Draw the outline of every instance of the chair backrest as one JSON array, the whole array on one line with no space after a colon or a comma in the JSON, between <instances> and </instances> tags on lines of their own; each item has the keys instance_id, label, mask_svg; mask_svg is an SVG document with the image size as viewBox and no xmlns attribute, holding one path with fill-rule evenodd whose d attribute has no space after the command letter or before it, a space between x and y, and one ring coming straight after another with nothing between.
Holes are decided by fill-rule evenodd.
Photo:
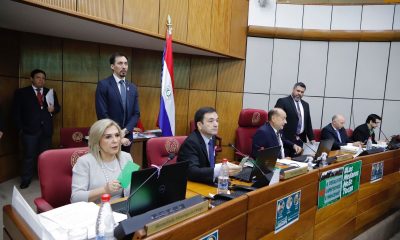
<instances>
[{"instance_id":1,"label":"chair backrest","mask_svg":"<svg viewBox=\"0 0 400 240\"><path fill-rule=\"evenodd\" d=\"M159 166L163 164L167 159L171 153L176 155L168 164L172 163L176 163L177 155L180 147L186 138L186 136L175 136L173 137L160 137L152 138L147 141L146 148L147 163L149 167L153 164Z\"/></svg>"},{"instance_id":2,"label":"chair backrest","mask_svg":"<svg viewBox=\"0 0 400 240\"><path fill-rule=\"evenodd\" d=\"M313 129L313 132L315 141L319 142L321 138L321 131L323 130L319 129Z\"/></svg>"},{"instance_id":3,"label":"chair backrest","mask_svg":"<svg viewBox=\"0 0 400 240\"><path fill-rule=\"evenodd\" d=\"M236 138L235 142L236 148L238 148L243 154L247 155L251 155L252 145L252 138L255 133L259 127L265 123L268 119L268 114L265 110L257 109L242 109L239 116L238 125L239 125L236 131Z\"/></svg>"},{"instance_id":4,"label":"chair backrest","mask_svg":"<svg viewBox=\"0 0 400 240\"><path fill-rule=\"evenodd\" d=\"M60 145L63 149L64 148L87 147L87 143L84 140L84 136L88 136L90 128L91 127L80 127L78 128L61 128L60 131Z\"/></svg>"},{"instance_id":5,"label":"chair backrest","mask_svg":"<svg viewBox=\"0 0 400 240\"><path fill-rule=\"evenodd\" d=\"M353 130L349 128L350 129L345 129L346 131L346 133L349 139L351 139L353 134Z\"/></svg>"},{"instance_id":6,"label":"chair backrest","mask_svg":"<svg viewBox=\"0 0 400 240\"><path fill-rule=\"evenodd\" d=\"M48 150L40 154L38 161L38 172L42 198L48 202L54 208L62 206L70 203L72 176L72 169L78 158L88 152L88 147L83 148L74 148L58 149Z\"/></svg>"}]
</instances>

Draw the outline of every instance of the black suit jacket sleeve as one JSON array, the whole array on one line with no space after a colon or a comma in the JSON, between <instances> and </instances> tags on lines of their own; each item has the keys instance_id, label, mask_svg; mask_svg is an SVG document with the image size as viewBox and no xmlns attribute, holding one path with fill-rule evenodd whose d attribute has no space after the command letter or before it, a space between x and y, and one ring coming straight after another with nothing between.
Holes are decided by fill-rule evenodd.
<instances>
[{"instance_id":1,"label":"black suit jacket sleeve","mask_svg":"<svg viewBox=\"0 0 400 240\"><path fill-rule=\"evenodd\" d=\"M340 142L335 131L331 125L332 124L329 124L323 128L321 132L321 140L328 139L334 139L334 142L331 150L339 150L340 148L340 146L346 146L349 141L348 137L344 128L340 129L339 132L342 141Z\"/></svg>"},{"instance_id":2,"label":"black suit jacket sleeve","mask_svg":"<svg viewBox=\"0 0 400 240\"><path fill-rule=\"evenodd\" d=\"M367 138L371 137L373 143L376 144L375 138L375 134L373 131L371 135L370 136L370 131L367 124L365 123L356 128L353 133L352 138L353 141L359 141L363 143L364 143L369 139Z\"/></svg>"},{"instance_id":3,"label":"black suit jacket sleeve","mask_svg":"<svg viewBox=\"0 0 400 240\"><path fill-rule=\"evenodd\" d=\"M189 180L199 182L210 184L214 183L214 168L211 168L209 163L208 156L206 152L204 140L202 138L199 132L196 130L190 134L179 149L177 161L189 161L188 176Z\"/></svg>"}]
</instances>

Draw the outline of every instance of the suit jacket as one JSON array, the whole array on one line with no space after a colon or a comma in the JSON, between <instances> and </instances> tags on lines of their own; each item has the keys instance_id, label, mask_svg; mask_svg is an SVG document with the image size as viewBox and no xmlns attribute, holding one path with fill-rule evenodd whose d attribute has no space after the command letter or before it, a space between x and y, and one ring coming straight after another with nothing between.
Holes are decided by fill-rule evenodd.
<instances>
[{"instance_id":1,"label":"suit jacket","mask_svg":"<svg viewBox=\"0 0 400 240\"><path fill-rule=\"evenodd\" d=\"M108 118L113 120L118 123L121 128L126 128L130 133L133 129L137 124L140 115L138 99L138 95L136 86L128 81L125 81L127 96L126 113L124 113L123 105L119 89L113 75L103 80L99 81L97 86L95 100L97 119L103 119ZM131 134L127 137L133 136Z\"/></svg>"},{"instance_id":2,"label":"suit jacket","mask_svg":"<svg viewBox=\"0 0 400 240\"><path fill-rule=\"evenodd\" d=\"M43 108L41 108L39 103L35 92L32 86L27 86L16 90L14 96L14 117L16 124L17 128L25 134L36 134L43 130L43 133L47 136L52 136L53 128L53 115L60 111L60 106L57 97L55 90L54 92L54 112L52 113L48 112L48 105L45 99L45 97L49 90L48 88L43 88L43 93L44 99L43 104Z\"/></svg>"},{"instance_id":3,"label":"suit jacket","mask_svg":"<svg viewBox=\"0 0 400 240\"><path fill-rule=\"evenodd\" d=\"M284 127L283 134L285 138L293 142L296 142L296 134L297 126L299 118L298 119L297 108L291 95L287 97L278 99L277 103L276 103L275 107L283 109L287 115L287 123ZM306 142L308 137L309 140L314 140L314 136L313 131L310 114L309 104L301 99L301 101L304 111L304 131L300 135L301 141Z\"/></svg>"},{"instance_id":4,"label":"suit jacket","mask_svg":"<svg viewBox=\"0 0 400 240\"><path fill-rule=\"evenodd\" d=\"M350 142L350 140L347 135L346 132L345 128L341 128L339 131L339 132L342 142L339 141L337 134L331 123L330 123L322 129L321 134L321 140L328 139L334 139L334 142L331 150L339 150L341 145L342 146L347 145L348 142Z\"/></svg>"},{"instance_id":5,"label":"suit jacket","mask_svg":"<svg viewBox=\"0 0 400 240\"><path fill-rule=\"evenodd\" d=\"M188 176L189 180L199 182L210 184L214 183L214 168L210 167L210 163L208 158L208 154L207 147L199 131L196 129L186 138L184 142L181 146L179 150L177 160L178 162L185 161L189 161ZM214 142L215 145L215 138L213 138Z\"/></svg>"},{"instance_id":6,"label":"suit jacket","mask_svg":"<svg viewBox=\"0 0 400 240\"><path fill-rule=\"evenodd\" d=\"M354 131L352 136L352 140L355 141L359 141L365 144L369 137L371 137L373 143L375 144L377 143L375 140L375 134L372 130L372 134L370 134L370 131L366 122L363 124L358 126Z\"/></svg>"},{"instance_id":7,"label":"suit jacket","mask_svg":"<svg viewBox=\"0 0 400 240\"><path fill-rule=\"evenodd\" d=\"M274 130L271 125L267 122L260 127L258 129L253 137L252 146L252 152L251 157L255 159L257 157L257 153L261 147L265 148L269 148L277 146L280 146L279 141ZM282 146L286 149L292 149L294 144L289 140L288 140L283 136L282 135L281 139L284 146ZM282 158L281 153L280 153L278 158ZM287 151L285 150L285 154L286 154Z\"/></svg>"}]
</instances>

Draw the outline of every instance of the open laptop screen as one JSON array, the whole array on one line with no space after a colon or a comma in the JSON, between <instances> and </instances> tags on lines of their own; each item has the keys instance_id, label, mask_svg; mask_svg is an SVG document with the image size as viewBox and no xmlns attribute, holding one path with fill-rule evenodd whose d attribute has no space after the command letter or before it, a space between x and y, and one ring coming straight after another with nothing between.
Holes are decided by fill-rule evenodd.
<instances>
[{"instance_id":1,"label":"open laptop screen","mask_svg":"<svg viewBox=\"0 0 400 240\"><path fill-rule=\"evenodd\" d=\"M258 151L257 155L256 160L253 165L258 165L253 167L253 173L255 177L255 181L253 185L255 187L260 187L268 185L273 175L273 174L277 159L279 155L281 149L280 145L279 146L269 148Z\"/></svg>"},{"instance_id":2,"label":"open laptop screen","mask_svg":"<svg viewBox=\"0 0 400 240\"><path fill-rule=\"evenodd\" d=\"M187 183L187 177L188 161L180 162L163 166L159 174L155 173L144 185L140 187L157 169L155 168L150 168L137 171L132 173L131 184L131 196L128 203L129 209L129 213L130 217L141 214L153 209L181 200L185 199Z\"/></svg>"}]
</instances>

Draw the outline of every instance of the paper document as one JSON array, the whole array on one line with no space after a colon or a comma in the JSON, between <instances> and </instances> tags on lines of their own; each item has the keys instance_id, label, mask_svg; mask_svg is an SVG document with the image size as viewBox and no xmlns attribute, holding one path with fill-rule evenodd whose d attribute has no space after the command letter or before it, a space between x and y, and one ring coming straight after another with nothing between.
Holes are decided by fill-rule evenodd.
<instances>
[{"instance_id":1,"label":"paper document","mask_svg":"<svg viewBox=\"0 0 400 240\"><path fill-rule=\"evenodd\" d=\"M50 89L46 95L45 98L46 96L46 101L49 107L50 105L53 106L54 106L54 90L52 89Z\"/></svg>"},{"instance_id":2,"label":"paper document","mask_svg":"<svg viewBox=\"0 0 400 240\"><path fill-rule=\"evenodd\" d=\"M313 156L315 156L315 152L316 153L320 143L319 142L315 142L315 144L310 143L312 142L306 142L308 143L304 143L303 150L303 151L302 155Z\"/></svg>"},{"instance_id":3,"label":"paper document","mask_svg":"<svg viewBox=\"0 0 400 240\"><path fill-rule=\"evenodd\" d=\"M128 161L122 170L117 179L120 183L123 188L127 188L130 185L131 181L132 172L137 171L139 170L140 166L137 164L131 161Z\"/></svg>"}]
</instances>

